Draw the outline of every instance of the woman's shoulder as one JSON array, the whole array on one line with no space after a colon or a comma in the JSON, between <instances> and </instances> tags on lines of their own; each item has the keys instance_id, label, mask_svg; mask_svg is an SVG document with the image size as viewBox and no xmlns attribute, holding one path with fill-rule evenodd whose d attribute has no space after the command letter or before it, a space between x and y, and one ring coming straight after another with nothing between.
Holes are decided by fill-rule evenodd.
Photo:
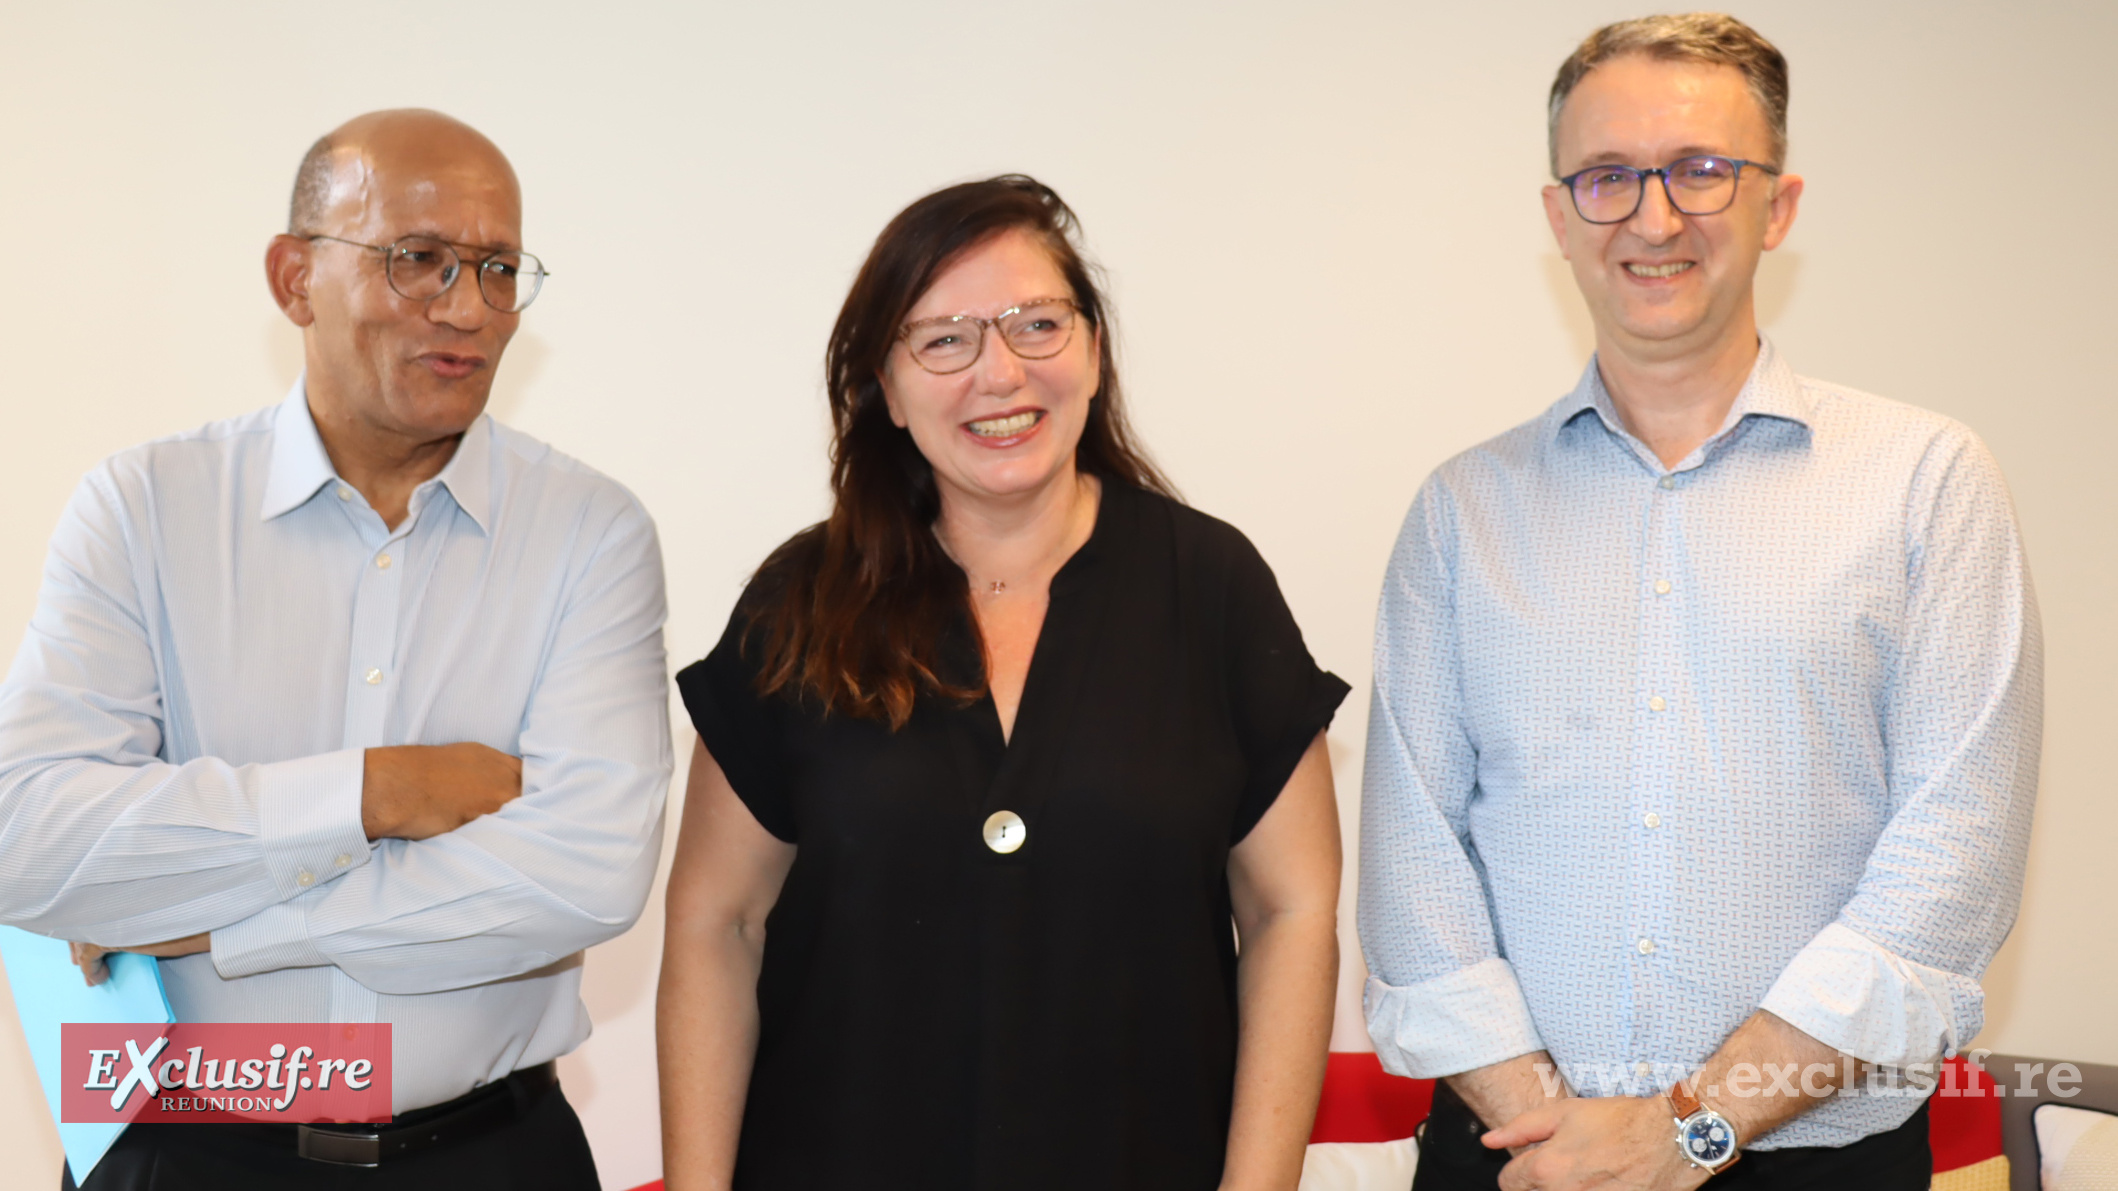
<instances>
[{"instance_id":1,"label":"woman's shoulder","mask_svg":"<svg viewBox=\"0 0 2118 1191\"><path fill-rule=\"evenodd\" d=\"M1262 565L1262 557L1248 537L1230 523L1165 494L1113 481L1105 481L1106 488L1129 508L1133 520L1150 533L1158 530L1180 559L1187 559L1199 565L1221 569Z\"/></svg>"},{"instance_id":2,"label":"woman's shoulder","mask_svg":"<svg viewBox=\"0 0 2118 1191\"><path fill-rule=\"evenodd\" d=\"M730 691L754 686L774 635L774 626L790 602L788 598L812 581L822 549L822 524L800 530L768 554L738 596L715 646L704 656L680 671L676 680L689 698L694 685L716 682Z\"/></svg>"},{"instance_id":3,"label":"woman's shoulder","mask_svg":"<svg viewBox=\"0 0 2118 1191\"><path fill-rule=\"evenodd\" d=\"M687 669L699 670L710 662L728 668L753 669L763 663L762 648L774 637L774 626L781 621L790 602L799 605L802 591L813 583L823 551L823 524L802 529L775 548L749 577L729 613L718 641L708 655Z\"/></svg>"},{"instance_id":4,"label":"woman's shoulder","mask_svg":"<svg viewBox=\"0 0 2118 1191\"><path fill-rule=\"evenodd\" d=\"M752 575L737 603L737 612L752 617L788 593L813 582L824 557L826 523L820 522L800 530L772 550Z\"/></svg>"}]
</instances>

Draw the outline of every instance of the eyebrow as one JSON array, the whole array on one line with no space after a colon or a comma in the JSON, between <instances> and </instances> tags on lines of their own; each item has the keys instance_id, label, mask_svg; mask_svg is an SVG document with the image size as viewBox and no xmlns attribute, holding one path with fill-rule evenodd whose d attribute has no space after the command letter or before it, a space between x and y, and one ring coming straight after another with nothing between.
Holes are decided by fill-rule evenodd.
<instances>
[{"instance_id":1,"label":"eyebrow","mask_svg":"<svg viewBox=\"0 0 2118 1191\"><path fill-rule=\"evenodd\" d=\"M1719 148L1696 145L1680 146L1667 160L1656 164L1665 166L1670 162L1696 156L1721 156L1735 158L1733 153ZM1632 166L1628 155L1615 150L1604 150L1586 157L1578 168L1583 169L1615 164Z\"/></svg>"},{"instance_id":2,"label":"eyebrow","mask_svg":"<svg viewBox=\"0 0 2118 1191\"><path fill-rule=\"evenodd\" d=\"M425 230L413 230L392 238L392 243L409 238L417 237L437 240L459 249L469 249L489 254L495 254L525 251L519 245L507 244L480 244L457 241L439 233Z\"/></svg>"},{"instance_id":3,"label":"eyebrow","mask_svg":"<svg viewBox=\"0 0 2118 1191\"><path fill-rule=\"evenodd\" d=\"M1036 305L1055 302L1072 302L1074 299L1053 295L1042 295L1018 301L1005 308L993 317L1023 310ZM907 328L929 324L975 318L980 317L966 312L959 312L906 320L902 325Z\"/></svg>"}]
</instances>

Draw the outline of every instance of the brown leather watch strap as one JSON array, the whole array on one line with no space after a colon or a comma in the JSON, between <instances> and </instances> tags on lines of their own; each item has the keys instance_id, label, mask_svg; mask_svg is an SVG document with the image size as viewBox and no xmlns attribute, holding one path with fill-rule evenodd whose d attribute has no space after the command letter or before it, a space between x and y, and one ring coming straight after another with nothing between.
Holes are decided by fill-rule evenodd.
<instances>
[{"instance_id":1,"label":"brown leather watch strap","mask_svg":"<svg viewBox=\"0 0 2118 1191\"><path fill-rule=\"evenodd\" d=\"M1666 1093L1677 1121L1681 1124L1704 1107L1691 1090L1688 1081L1678 1081ZM1725 1171L1742 1157L1742 1150L1738 1147L1730 1153L1730 1157L1712 1172L1718 1174Z\"/></svg>"}]
</instances>

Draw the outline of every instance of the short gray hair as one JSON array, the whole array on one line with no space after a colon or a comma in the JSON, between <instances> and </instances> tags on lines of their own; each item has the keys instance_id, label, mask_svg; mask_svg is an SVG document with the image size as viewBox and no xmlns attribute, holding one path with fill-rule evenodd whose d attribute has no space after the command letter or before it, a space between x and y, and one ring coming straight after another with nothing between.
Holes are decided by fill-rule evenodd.
<instances>
[{"instance_id":1,"label":"short gray hair","mask_svg":"<svg viewBox=\"0 0 2118 1191\"><path fill-rule=\"evenodd\" d=\"M1558 176L1557 133L1562 110L1573 89L1593 68L1621 56L1642 55L1656 59L1732 66L1741 72L1766 118L1771 137L1769 165L1783 166L1787 150L1788 68L1784 55L1758 32L1733 16L1715 12L1644 17L1610 24L1591 33L1562 64L1551 89L1548 116L1548 151L1554 176Z\"/></svg>"},{"instance_id":2,"label":"short gray hair","mask_svg":"<svg viewBox=\"0 0 2118 1191\"><path fill-rule=\"evenodd\" d=\"M292 235L309 235L322 223L330 195L332 179L331 155L337 146L332 136L326 135L315 142L304 156L298 169L290 201L288 231Z\"/></svg>"}]
</instances>

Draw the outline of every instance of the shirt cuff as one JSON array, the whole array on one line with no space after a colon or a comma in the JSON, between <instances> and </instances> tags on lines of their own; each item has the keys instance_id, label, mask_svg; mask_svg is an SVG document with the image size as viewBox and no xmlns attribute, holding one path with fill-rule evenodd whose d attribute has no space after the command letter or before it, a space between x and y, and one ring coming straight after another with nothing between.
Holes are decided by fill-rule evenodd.
<instances>
[{"instance_id":1,"label":"shirt cuff","mask_svg":"<svg viewBox=\"0 0 2118 1191\"><path fill-rule=\"evenodd\" d=\"M1371 975L1365 988L1364 1007L1369 1032L1383 1066L1392 1073L1425 1079L1453 1075L1544 1049L1510 963L1496 956L1446 975L1411 986L1395 987Z\"/></svg>"},{"instance_id":2,"label":"shirt cuff","mask_svg":"<svg viewBox=\"0 0 2118 1191\"><path fill-rule=\"evenodd\" d=\"M370 847L361 821L364 778L364 750L351 749L257 766L256 779L261 843L267 868L282 900L294 898L368 862Z\"/></svg>"},{"instance_id":3,"label":"shirt cuff","mask_svg":"<svg viewBox=\"0 0 2118 1191\"><path fill-rule=\"evenodd\" d=\"M1944 970L1913 963L1841 923L1830 923L1788 963L1760 1006L1827 1045L1869 1063L1902 1069L1951 1055L1983 1025L1983 994L1977 981Z\"/></svg>"},{"instance_id":4,"label":"shirt cuff","mask_svg":"<svg viewBox=\"0 0 2118 1191\"><path fill-rule=\"evenodd\" d=\"M303 899L273 905L246 919L211 933L211 952L217 973L226 980L280 969L325 966L331 963L309 936Z\"/></svg>"}]
</instances>

